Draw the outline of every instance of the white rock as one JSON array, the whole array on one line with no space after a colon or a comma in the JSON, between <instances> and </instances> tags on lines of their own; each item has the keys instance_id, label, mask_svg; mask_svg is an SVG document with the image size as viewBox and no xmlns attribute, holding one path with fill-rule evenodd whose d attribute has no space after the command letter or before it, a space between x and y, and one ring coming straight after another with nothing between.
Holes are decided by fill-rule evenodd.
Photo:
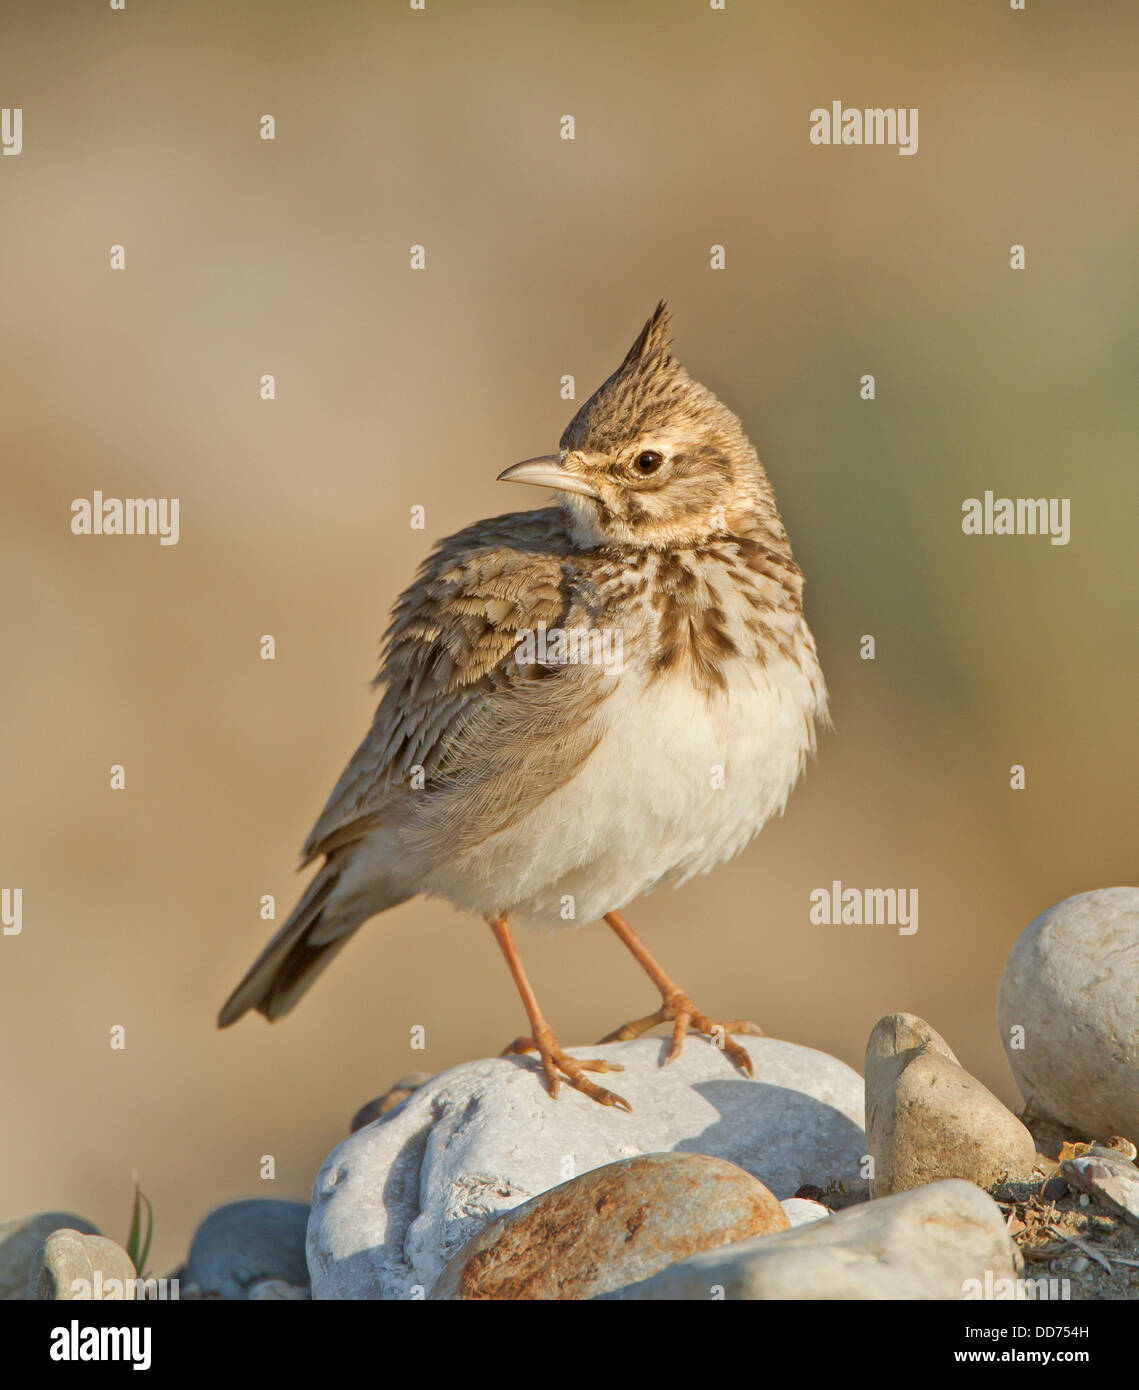
<instances>
[{"instance_id":1,"label":"white rock","mask_svg":"<svg viewBox=\"0 0 1139 1390\"><path fill-rule=\"evenodd\" d=\"M826 1206L809 1199L792 1198L781 1201L781 1206L789 1221L792 1229L829 1217L833 1214Z\"/></svg>"},{"instance_id":2,"label":"white rock","mask_svg":"<svg viewBox=\"0 0 1139 1390\"><path fill-rule=\"evenodd\" d=\"M0 1224L0 1300L22 1300L26 1298L30 1267L44 1243L53 1232L60 1229L74 1230L82 1234L100 1235L97 1227L72 1213L62 1212L45 1212L30 1215Z\"/></svg>"},{"instance_id":3,"label":"white rock","mask_svg":"<svg viewBox=\"0 0 1139 1390\"><path fill-rule=\"evenodd\" d=\"M1060 1174L1070 1185L1097 1199L1111 1211L1135 1226L1139 1226L1139 1171L1134 1164L1121 1157L1099 1150L1093 1153L1067 1160L1060 1165Z\"/></svg>"},{"instance_id":4,"label":"white rock","mask_svg":"<svg viewBox=\"0 0 1139 1390\"><path fill-rule=\"evenodd\" d=\"M870 1184L870 1196L877 1197L951 1178L962 1178L988 1189L1008 1177L1021 1181L1031 1178L1036 1164L1035 1142L1029 1131L983 1084L964 1069L947 1043L927 1022L911 1014L895 1013L880 1019L870 1035L865 1058L867 1147L874 1160L874 1176Z\"/></svg>"},{"instance_id":5,"label":"white rock","mask_svg":"<svg viewBox=\"0 0 1139 1390\"><path fill-rule=\"evenodd\" d=\"M781 1200L807 1183L824 1186L832 1177L861 1192L864 1093L860 1076L841 1062L812 1049L767 1038L737 1037L751 1055L756 1079L748 1080L710 1043L693 1036L674 1065L661 1067L668 1040L653 1038L569 1050L577 1058L598 1056L625 1066L624 1072L603 1079L631 1103L633 1114L600 1106L564 1085L555 1101L545 1090L533 1058L488 1059L458 1066L423 1085L397 1110L350 1136L330 1156L316 1178L307 1244L313 1298L402 1298L428 1292L447 1261L494 1216L595 1167L640 1154L677 1151L724 1157L756 1176Z\"/></svg>"},{"instance_id":6,"label":"white rock","mask_svg":"<svg viewBox=\"0 0 1139 1390\"><path fill-rule=\"evenodd\" d=\"M1139 1139L1139 888L1121 887L1091 891L1061 902L1037 917L1016 941L1004 971L998 999L998 1020L1009 1063L1024 1096L1045 1112L1091 1139L1117 1134ZM1015 1045L1013 1029L1023 1029L1023 1049Z\"/></svg>"},{"instance_id":7,"label":"white rock","mask_svg":"<svg viewBox=\"0 0 1139 1390\"><path fill-rule=\"evenodd\" d=\"M294 1301L307 1300L311 1297L308 1288L291 1285L282 1280L271 1279L259 1282L251 1286L248 1297L250 1301Z\"/></svg>"},{"instance_id":8,"label":"white rock","mask_svg":"<svg viewBox=\"0 0 1139 1390\"><path fill-rule=\"evenodd\" d=\"M830 1217L780 1234L747 1240L690 1257L641 1282L603 1296L607 1300L819 1300L960 1299L980 1296L987 1283L1016 1278L1013 1248L1000 1210L988 1195L967 1180L950 1179L849 1208Z\"/></svg>"},{"instance_id":9,"label":"white rock","mask_svg":"<svg viewBox=\"0 0 1139 1390\"><path fill-rule=\"evenodd\" d=\"M114 1241L106 1237L64 1228L50 1234L31 1263L28 1279L27 1298L31 1300L133 1300L136 1271L128 1253Z\"/></svg>"}]
</instances>

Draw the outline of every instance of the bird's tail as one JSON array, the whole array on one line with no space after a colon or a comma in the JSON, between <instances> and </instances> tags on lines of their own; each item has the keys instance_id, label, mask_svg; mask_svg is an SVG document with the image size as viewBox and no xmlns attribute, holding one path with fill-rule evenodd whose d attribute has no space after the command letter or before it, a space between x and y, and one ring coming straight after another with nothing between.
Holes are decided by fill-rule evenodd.
<instances>
[{"instance_id":1,"label":"bird's tail","mask_svg":"<svg viewBox=\"0 0 1139 1390\"><path fill-rule=\"evenodd\" d=\"M268 943L222 1008L218 1017L218 1027L228 1027L253 1008L272 1021L290 1011L361 924L378 912L405 900L407 895L392 894L390 902L371 898L366 907L349 904L331 910L329 900L346 865L346 858L333 854L320 869L286 922Z\"/></svg>"}]
</instances>

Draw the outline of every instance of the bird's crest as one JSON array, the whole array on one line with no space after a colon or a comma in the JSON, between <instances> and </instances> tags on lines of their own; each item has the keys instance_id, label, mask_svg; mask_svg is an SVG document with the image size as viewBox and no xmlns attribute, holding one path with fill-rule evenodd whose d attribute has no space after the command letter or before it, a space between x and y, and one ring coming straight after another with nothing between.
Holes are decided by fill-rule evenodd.
<instances>
[{"instance_id":1,"label":"bird's crest","mask_svg":"<svg viewBox=\"0 0 1139 1390\"><path fill-rule=\"evenodd\" d=\"M639 429L674 410L681 395L692 383L686 371L669 350L670 313L663 299L645 324L617 369L581 407L562 435L562 449L584 447L603 451L619 441L631 437Z\"/></svg>"},{"instance_id":2,"label":"bird's crest","mask_svg":"<svg viewBox=\"0 0 1139 1390\"><path fill-rule=\"evenodd\" d=\"M668 356L669 337L671 324L670 312L665 301L661 300L653 313L647 321L622 362L618 371L623 372L646 360L654 354L663 359Z\"/></svg>"}]
</instances>

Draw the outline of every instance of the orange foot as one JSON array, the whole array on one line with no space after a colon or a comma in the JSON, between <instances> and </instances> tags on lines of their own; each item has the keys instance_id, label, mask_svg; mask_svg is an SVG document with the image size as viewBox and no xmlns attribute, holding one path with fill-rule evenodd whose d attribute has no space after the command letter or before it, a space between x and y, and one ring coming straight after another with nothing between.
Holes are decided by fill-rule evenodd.
<instances>
[{"instance_id":1,"label":"orange foot","mask_svg":"<svg viewBox=\"0 0 1139 1390\"><path fill-rule=\"evenodd\" d=\"M565 1079L571 1087L598 1103L607 1106L616 1106L630 1112L632 1108L626 1100L589 1080L585 1072L618 1072L623 1070L622 1066L599 1059L577 1060L567 1055L560 1046L555 1035L548 1027L539 1027L535 1036L518 1037L500 1055L504 1057L532 1052L538 1052L549 1094L556 1097L561 1079Z\"/></svg>"},{"instance_id":2,"label":"orange foot","mask_svg":"<svg viewBox=\"0 0 1139 1390\"><path fill-rule=\"evenodd\" d=\"M646 1017L629 1022L600 1040L602 1044L637 1038L654 1026L667 1022L673 1022L672 1042L664 1065L670 1064L680 1055L685 1037L691 1029L706 1036L713 1044L723 1050L739 1070L749 1077L753 1076L752 1063L748 1052L731 1037L732 1033L764 1037L763 1029L745 1020L722 1023L714 1022L698 1011L683 991L674 988L663 995L661 1008Z\"/></svg>"}]
</instances>

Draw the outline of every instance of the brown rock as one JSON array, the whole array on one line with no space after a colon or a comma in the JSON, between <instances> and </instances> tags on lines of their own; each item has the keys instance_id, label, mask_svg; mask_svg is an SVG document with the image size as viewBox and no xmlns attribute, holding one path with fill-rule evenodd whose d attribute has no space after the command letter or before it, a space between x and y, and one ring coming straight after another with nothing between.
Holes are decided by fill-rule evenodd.
<instances>
[{"instance_id":1,"label":"brown rock","mask_svg":"<svg viewBox=\"0 0 1139 1390\"><path fill-rule=\"evenodd\" d=\"M762 1183L732 1163L704 1155L664 1153L636 1157L605 1165L548 1191L497 1218L449 1262L433 1289L433 1299L551 1300L586 1299L639 1280L697 1252L750 1237L787 1230L790 1224L778 1201Z\"/></svg>"},{"instance_id":2,"label":"brown rock","mask_svg":"<svg viewBox=\"0 0 1139 1390\"><path fill-rule=\"evenodd\" d=\"M832 1216L768 1238L752 1240L701 1253L672 1266L648 1280L611 1293L606 1301L745 1301L958 1300L995 1289L997 1297L1010 1297L1017 1272L1015 1246L1010 1242L1002 1212L990 1196L968 1182L953 1180L853 1206ZM821 1309L811 1317L816 1337L825 1337L832 1322ZM766 1345L778 1330L756 1321Z\"/></svg>"},{"instance_id":3,"label":"brown rock","mask_svg":"<svg viewBox=\"0 0 1139 1390\"><path fill-rule=\"evenodd\" d=\"M354 1115L350 1125L350 1132L353 1133L378 1119L400 1104L427 1082L433 1079L433 1073L414 1072L404 1076L388 1091L363 1105Z\"/></svg>"}]
</instances>

